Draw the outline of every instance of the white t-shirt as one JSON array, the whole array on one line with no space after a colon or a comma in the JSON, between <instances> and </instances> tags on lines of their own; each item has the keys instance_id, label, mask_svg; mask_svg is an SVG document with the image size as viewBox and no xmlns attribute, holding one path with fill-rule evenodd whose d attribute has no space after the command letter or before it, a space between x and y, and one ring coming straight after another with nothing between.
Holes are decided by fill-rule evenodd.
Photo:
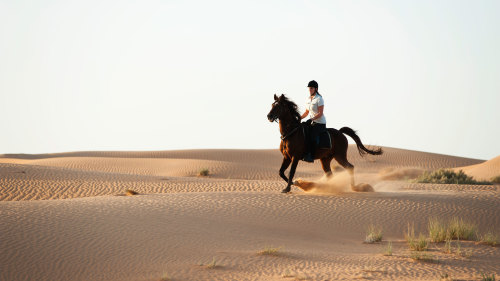
<instances>
[{"instance_id":1,"label":"white t-shirt","mask_svg":"<svg viewBox=\"0 0 500 281\"><path fill-rule=\"evenodd\" d=\"M310 97L307 100L306 105L309 112L309 117L311 118L318 114L319 112L318 108L319 106L323 106L324 104L323 98L317 93L312 97L312 101ZM324 113L323 114L320 118L319 118L313 121L313 123L317 123L326 124L326 119Z\"/></svg>"}]
</instances>

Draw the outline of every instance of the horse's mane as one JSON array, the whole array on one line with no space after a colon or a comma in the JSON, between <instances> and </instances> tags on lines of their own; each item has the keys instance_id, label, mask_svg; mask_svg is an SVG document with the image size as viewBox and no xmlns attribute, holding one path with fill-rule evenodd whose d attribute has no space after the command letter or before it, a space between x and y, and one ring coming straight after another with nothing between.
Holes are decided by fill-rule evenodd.
<instances>
[{"instance_id":1,"label":"horse's mane","mask_svg":"<svg viewBox=\"0 0 500 281\"><path fill-rule=\"evenodd\" d=\"M281 98L281 102L286 106L292 115L292 116L296 121L300 122L301 118L301 114L298 111L298 107L294 102L290 100L284 95Z\"/></svg>"}]
</instances>

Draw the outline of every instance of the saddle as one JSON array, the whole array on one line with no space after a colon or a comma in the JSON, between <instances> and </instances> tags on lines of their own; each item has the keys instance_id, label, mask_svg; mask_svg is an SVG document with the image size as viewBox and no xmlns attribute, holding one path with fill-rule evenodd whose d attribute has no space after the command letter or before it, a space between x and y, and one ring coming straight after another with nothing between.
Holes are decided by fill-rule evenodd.
<instances>
[{"instance_id":1,"label":"saddle","mask_svg":"<svg viewBox=\"0 0 500 281\"><path fill-rule=\"evenodd\" d=\"M316 143L316 147L319 149L325 148L326 149L331 149L332 147L331 138L327 128L324 132L320 133L318 138L319 142Z\"/></svg>"},{"instance_id":2,"label":"saddle","mask_svg":"<svg viewBox=\"0 0 500 281\"><path fill-rule=\"evenodd\" d=\"M329 131L327 130L337 130L333 128L326 128L323 132L319 133L319 136L317 137L316 148L319 149L331 149L332 147L332 142ZM303 127L305 137L306 135L310 134L310 128L307 128L307 125Z\"/></svg>"}]
</instances>

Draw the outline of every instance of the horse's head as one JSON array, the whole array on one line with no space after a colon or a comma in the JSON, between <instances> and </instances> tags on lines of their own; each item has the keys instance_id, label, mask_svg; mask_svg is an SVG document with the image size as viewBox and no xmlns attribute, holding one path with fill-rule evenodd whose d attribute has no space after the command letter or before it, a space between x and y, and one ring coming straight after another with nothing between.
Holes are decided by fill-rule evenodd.
<instances>
[{"instance_id":1,"label":"horse's head","mask_svg":"<svg viewBox=\"0 0 500 281\"><path fill-rule=\"evenodd\" d=\"M270 122L274 122L275 121L282 116L283 113L285 109L285 105L283 103L284 97L283 93L279 98L275 93L274 97L274 101L275 100L272 105L272 107L270 111L267 116L267 117Z\"/></svg>"}]
</instances>

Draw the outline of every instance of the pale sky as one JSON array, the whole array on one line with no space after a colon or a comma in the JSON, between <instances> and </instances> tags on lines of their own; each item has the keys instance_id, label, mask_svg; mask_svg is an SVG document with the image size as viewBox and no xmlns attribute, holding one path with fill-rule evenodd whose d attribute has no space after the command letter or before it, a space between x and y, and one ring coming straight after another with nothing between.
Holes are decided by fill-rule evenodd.
<instances>
[{"instance_id":1,"label":"pale sky","mask_svg":"<svg viewBox=\"0 0 500 281\"><path fill-rule=\"evenodd\" d=\"M308 96L307 81L315 79L324 98L327 127L350 127L357 130L364 143L483 159L490 159L500 154L500 1L226 1L48 1L0 0L0 153L42 153L90 150L162 150L212 148L278 148L280 143L278 125L267 120L274 93L287 95L298 104L302 113Z\"/></svg>"}]
</instances>

